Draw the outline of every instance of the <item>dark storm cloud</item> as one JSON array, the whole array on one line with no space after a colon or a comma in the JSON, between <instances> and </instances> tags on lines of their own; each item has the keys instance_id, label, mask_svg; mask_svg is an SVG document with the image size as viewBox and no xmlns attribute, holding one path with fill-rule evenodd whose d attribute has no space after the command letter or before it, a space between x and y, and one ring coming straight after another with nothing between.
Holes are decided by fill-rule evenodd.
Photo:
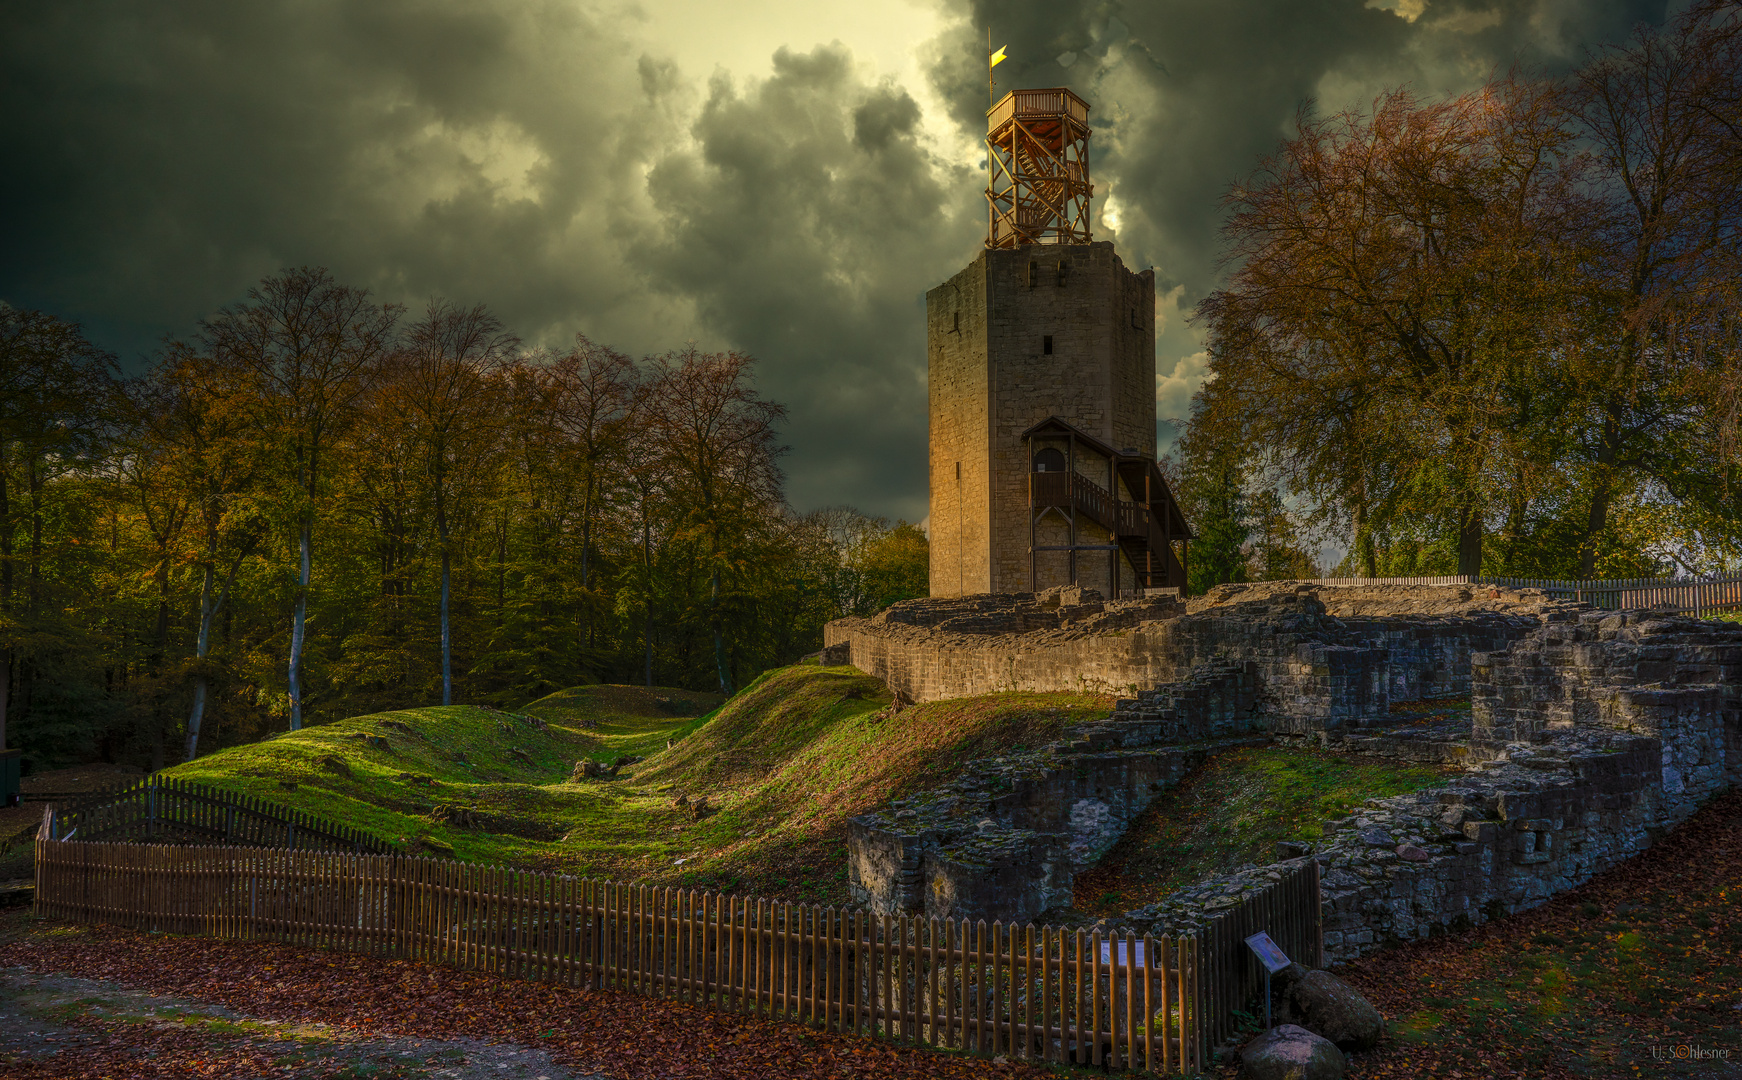
<instances>
[{"instance_id":1,"label":"dark storm cloud","mask_svg":"<svg viewBox=\"0 0 1742 1080\"><path fill-rule=\"evenodd\" d=\"M264 274L293 263L321 263L397 299L434 291L491 302L529 327L634 306L616 249L643 221L632 194L647 163L679 130L665 99L647 94L629 41L567 4L317 3L78 3L12 6L0 54L10 159L0 196L14 222L0 269L0 296L91 318L135 347L164 329L178 332Z\"/></svg>"},{"instance_id":2,"label":"dark storm cloud","mask_svg":"<svg viewBox=\"0 0 1742 1080\"><path fill-rule=\"evenodd\" d=\"M849 52L837 47L776 54L773 77L744 90L717 78L693 128L695 148L666 157L648 178L652 200L665 217L665 237L643 260L662 287L693 300L704 323L763 358L769 388L792 403L792 437L795 447L830 447L826 458L792 465L794 500L806 507L860 498L900 477L909 495L898 510L915 520L924 516L925 370L922 288L955 270L982 234L979 218L961 211L976 176L936 161L918 141L919 108L904 90L889 84L868 85L856 77Z\"/></svg>"},{"instance_id":3,"label":"dark storm cloud","mask_svg":"<svg viewBox=\"0 0 1742 1080\"><path fill-rule=\"evenodd\" d=\"M780 50L767 78L699 81L641 38L637 20L555 0L295 2L0 1L0 115L6 116L0 299L81 319L131 361L282 266L313 263L397 301L436 295L489 303L527 337L558 345L577 329L635 352L665 350L688 338L761 356L764 392L789 404L792 496L801 508L840 501L911 518L925 514L923 291L971 259L984 227L978 166L937 156L983 133L985 20L1012 49L1000 85L1071 85L1095 103L1097 203L1116 207L1120 250L1131 265L1154 265L1187 306L1213 284L1219 194L1280 138L1303 99L1340 107L1407 80L1430 92L1464 89L1513 59L1564 65L1589 41L1619 38L1634 20L1662 18L1661 5L1551 0L1461 6L1397 0L1413 20L1351 0L1125 4L1039 0L942 8L957 26L928 45L932 85L960 128L929 130L911 92L857 66L850 45ZM1191 387L1196 340L1174 310L1161 337L1162 415L1179 415Z\"/></svg>"},{"instance_id":4,"label":"dark storm cloud","mask_svg":"<svg viewBox=\"0 0 1742 1080\"><path fill-rule=\"evenodd\" d=\"M1303 104L1334 110L1364 105L1383 88L1409 83L1425 95L1462 92L1516 63L1555 71L1579 60L1585 45L1620 39L1638 22L1662 20L1663 2L1532 0L1456 3L1404 0L1381 7L1356 0L1258 0L1058 3L1054 0L976 0L963 24L931 45L931 76L964 129L983 132L985 27L990 19L996 46L1008 42L1012 62L999 66L1000 87L1070 85L1090 101L1094 128L1092 163L1099 205L1114 204L1118 227L1097 233L1115 238L1128 265L1157 266L1159 291L1179 290L1179 303L1158 343L1161 417L1183 416L1202 364L1183 316L1216 282L1220 198L1233 180L1251 173L1259 158L1275 150Z\"/></svg>"}]
</instances>

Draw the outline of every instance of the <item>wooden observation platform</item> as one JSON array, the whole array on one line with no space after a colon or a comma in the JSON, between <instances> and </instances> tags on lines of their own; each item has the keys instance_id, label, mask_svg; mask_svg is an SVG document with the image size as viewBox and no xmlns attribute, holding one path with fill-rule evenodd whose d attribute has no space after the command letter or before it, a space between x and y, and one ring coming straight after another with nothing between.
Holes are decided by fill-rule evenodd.
<instances>
[{"instance_id":1,"label":"wooden observation platform","mask_svg":"<svg viewBox=\"0 0 1742 1080\"><path fill-rule=\"evenodd\" d=\"M1092 241L1089 212L1092 190L1088 168L1088 103L1066 88L1012 90L988 110L988 182L989 226L987 248L1013 248L1031 244L1087 244Z\"/></svg>"}]
</instances>

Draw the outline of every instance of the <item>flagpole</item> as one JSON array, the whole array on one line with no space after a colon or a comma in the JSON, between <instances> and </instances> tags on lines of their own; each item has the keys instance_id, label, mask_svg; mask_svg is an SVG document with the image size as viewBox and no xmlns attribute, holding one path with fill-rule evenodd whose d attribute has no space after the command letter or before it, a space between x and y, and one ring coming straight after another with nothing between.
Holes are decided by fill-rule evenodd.
<instances>
[{"instance_id":1,"label":"flagpole","mask_svg":"<svg viewBox=\"0 0 1742 1080\"><path fill-rule=\"evenodd\" d=\"M992 45L992 32L988 24L988 45L987 50L989 90L989 109L995 102L995 82L991 58L993 54Z\"/></svg>"}]
</instances>

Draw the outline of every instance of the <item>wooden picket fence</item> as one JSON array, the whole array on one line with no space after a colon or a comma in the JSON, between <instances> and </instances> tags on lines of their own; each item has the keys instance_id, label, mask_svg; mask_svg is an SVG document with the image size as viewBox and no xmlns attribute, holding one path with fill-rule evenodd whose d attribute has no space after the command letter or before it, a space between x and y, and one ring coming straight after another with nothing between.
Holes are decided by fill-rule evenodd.
<instances>
[{"instance_id":1,"label":"wooden picket fence","mask_svg":"<svg viewBox=\"0 0 1742 1080\"><path fill-rule=\"evenodd\" d=\"M50 839L127 840L213 843L304 850L329 850L390 853L394 845L364 832L256 798L198 784L151 776L122 788L80 797L49 808L44 825Z\"/></svg>"},{"instance_id":2,"label":"wooden picket fence","mask_svg":"<svg viewBox=\"0 0 1742 1080\"><path fill-rule=\"evenodd\" d=\"M1701 617L1742 607L1742 574L1695 579L1655 578L1588 580L1542 579L1490 576L1451 575L1420 577L1362 578L1316 578L1315 584L1339 587L1374 585L1490 585L1512 588L1538 588L1551 598L1583 602L1603 610L1653 609L1674 611Z\"/></svg>"},{"instance_id":3,"label":"wooden picket fence","mask_svg":"<svg viewBox=\"0 0 1742 1080\"><path fill-rule=\"evenodd\" d=\"M1258 1014L1263 1013L1264 970L1245 943L1247 937L1265 931L1289 958L1309 968L1323 966L1320 866L1315 859L1305 859L1304 864L1254 896L1209 920L1202 933L1203 969L1205 976L1203 1014L1208 1045L1218 1045L1233 1036L1256 997Z\"/></svg>"},{"instance_id":4,"label":"wooden picket fence","mask_svg":"<svg viewBox=\"0 0 1742 1080\"><path fill-rule=\"evenodd\" d=\"M1045 1061L1178 1074L1202 1069L1206 1050L1205 986L1232 985L1206 973L1199 937L1111 936L1047 927L902 917L681 889L649 887L445 860L352 852L72 841L51 838L47 814L36 845L38 913L51 918L244 940L264 940L445 963L532 979L626 991L921 1045Z\"/></svg>"},{"instance_id":5,"label":"wooden picket fence","mask_svg":"<svg viewBox=\"0 0 1742 1080\"><path fill-rule=\"evenodd\" d=\"M125 789L46 808L36 844L38 913L55 918L178 933L289 943L445 963L521 977L640 993L916 1044L1040 1060L1165 1073L1199 1071L1209 1049L1234 1036L1262 987L1262 971L1243 939L1263 929L1295 960L1322 965L1318 864L1310 859L1267 889L1231 907L1193 936L1109 935L1066 928L895 916L402 855L380 838L252 797L153 777Z\"/></svg>"}]
</instances>

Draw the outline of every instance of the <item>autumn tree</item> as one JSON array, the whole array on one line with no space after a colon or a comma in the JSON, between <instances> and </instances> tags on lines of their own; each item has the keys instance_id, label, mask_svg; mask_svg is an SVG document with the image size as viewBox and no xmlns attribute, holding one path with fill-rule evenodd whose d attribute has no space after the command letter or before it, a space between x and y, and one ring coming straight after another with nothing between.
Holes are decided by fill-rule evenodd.
<instances>
[{"instance_id":1,"label":"autumn tree","mask_svg":"<svg viewBox=\"0 0 1742 1080\"><path fill-rule=\"evenodd\" d=\"M1742 36L1736 3L1698 3L1661 30L1640 27L1626 44L1601 50L1572 77L1566 106L1591 150L1589 185L1594 200L1583 294L1592 311L1588 346L1574 370L1583 429L1576 447L1590 478L1580 546L1579 575L1590 577L1616 496L1642 477L1665 487L1674 497L1711 506L1730 497L1725 468L1734 461L1737 251L1742 245L1742 125L1737 104L1742 83Z\"/></svg>"},{"instance_id":2,"label":"autumn tree","mask_svg":"<svg viewBox=\"0 0 1742 1080\"><path fill-rule=\"evenodd\" d=\"M726 638L723 589L743 568L748 538L779 505L783 478L776 461L786 448L779 444L776 426L785 416L784 406L761 397L750 382L755 359L737 352L705 353L692 345L653 360L649 430L655 435L680 492L684 531L700 544L700 557L707 583L706 612L719 692L731 694L733 685Z\"/></svg>"},{"instance_id":3,"label":"autumn tree","mask_svg":"<svg viewBox=\"0 0 1742 1080\"><path fill-rule=\"evenodd\" d=\"M184 761L196 757L213 674L209 662L217 617L228 602L243 561L258 549L264 528L258 509L258 480L263 469L262 446L249 413L246 385L235 368L223 365L183 344L172 345L164 359L132 387L135 410L132 439L138 459L128 472L141 489L163 488L181 500L194 536L190 551L175 558L192 562L199 578L190 679L192 684L184 735ZM165 614L171 601L167 564L161 568L160 588Z\"/></svg>"},{"instance_id":4,"label":"autumn tree","mask_svg":"<svg viewBox=\"0 0 1742 1080\"><path fill-rule=\"evenodd\" d=\"M65 643L70 636L57 626L63 614L48 603L46 566L54 548L68 541L67 533L53 534L46 517L51 494L61 480L97 466L104 458L124 414L113 356L90 343L76 325L36 311L17 309L0 302L0 747L6 746L6 724L15 704L15 675L21 676L27 702L34 675L53 663L56 643ZM22 591L19 581L22 533Z\"/></svg>"},{"instance_id":5,"label":"autumn tree","mask_svg":"<svg viewBox=\"0 0 1742 1080\"><path fill-rule=\"evenodd\" d=\"M1307 498L1318 516L1352 517L1358 545L1376 513L1409 513L1443 520L1455 536L1458 573L1478 574L1494 476L1506 440L1528 420L1521 380L1543 386L1575 255L1568 239L1572 180L1561 166L1573 139L1547 87L1509 78L1457 100L1422 105L1407 89L1388 93L1370 110L1299 118L1300 133L1229 197L1230 282L1198 309L1209 332L1213 382L1193 423L1245 438Z\"/></svg>"},{"instance_id":6,"label":"autumn tree","mask_svg":"<svg viewBox=\"0 0 1742 1080\"><path fill-rule=\"evenodd\" d=\"M519 339L482 305L464 308L445 301L431 301L422 317L407 329L403 347L392 354L388 366L389 396L416 446L428 487L440 559L439 632L442 705L452 704L452 633L451 610L453 548L452 515L456 499L488 473L497 445L498 374L519 348Z\"/></svg>"},{"instance_id":7,"label":"autumn tree","mask_svg":"<svg viewBox=\"0 0 1742 1080\"><path fill-rule=\"evenodd\" d=\"M245 302L229 307L202 325L204 345L219 360L234 365L253 382L253 411L259 428L289 484L296 535L297 582L287 662L290 729L301 728L304 702L301 669L313 568L313 534L328 464L325 456L355 418L356 406L392 347L400 308L375 304L366 290L338 284L324 268L302 267L268 278L249 291Z\"/></svg>"}]
</instances>

